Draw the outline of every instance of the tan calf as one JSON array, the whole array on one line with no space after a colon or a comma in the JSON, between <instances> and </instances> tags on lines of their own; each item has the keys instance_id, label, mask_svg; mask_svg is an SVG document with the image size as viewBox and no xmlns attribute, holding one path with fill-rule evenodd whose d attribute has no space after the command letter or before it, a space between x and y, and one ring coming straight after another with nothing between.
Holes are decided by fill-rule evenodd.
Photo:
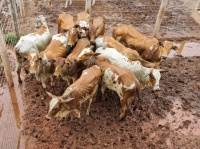
<instances>
[{"instance_id":1,"label":"tan calf","mask_svg":"<svg viewBox=\"0 0 200 149\"><path fill-rule=\"evenodd\" d=\"M177 50L178 48L172 44L170 45L172 46L168 47L164 46L164 44L160 42L155 38L149 38L144 35L143 35L133 28L132 26L124 24L119 24L115 27L114 27L112 35L114 39L118 40L126 46L138 51L138 52L142 58L148 61L153 62L160 62L162 58L167 58L167 56L169 53L171 49Z\"/></svg>"},{"instance_id":2,"label":"tan calf","mask_svg":"<svg viewBox=\"0 0 200 149\"><path fill-rule=\"evenodd\" d=\"M106 89L106 87L111 90L116 91L120 99L121 106L120 113L120 119L121 121L124 117L128 108L129 110L131 105L133 98L134 100L136 93L139 100L140 98L140 84L136 77L135 77L134 73L128 70L117 66L110 63L103 57L97 57L96 64L101 68L103 76L102 79L102 93L104 97L105 87Z\"/></svg>"},{"instance_id":3,"label":"tan calf","mask_svg":"<svg viewBox=\"0 0 200 149\"><path fill-rule=\"evenodd\" d=\"M88 36L88 32L90 20L90 15L86 12L81 12L77 14L77 18L76 25L78 26L77 30L78 29L80 39L81 38L83 38Z\"/></svg>"},{"instance_id":4,"label":"tan calf","mask_svg":"<svg viewBox=\"0 0 200 149\"><path fill-rule=\"evenodd\" d=\"M76 45L75 47L68 56L65 60L61 58L60 58L56 60L56 68L54 74L54 75L58 77L59 75L63 80L67 81L67 84L70 85L72 80L73 83L78 77L80 72L86 68L83 63L80 63L79 58L81 56L79 56L83 50L83 49L87 48L85 49L89 48L90 44L89 40L87 38L83 38L78 40Z\"/></svg>"},{"instance_id":5,"label":"tan calf","mask_svg":"<svg viewBox=\"0 0 200 149\"><path fill-rule=\"evenodd\" d=\"M150 68L159 68L159 64L149 62L141 58L137 51L135 50L133 50L129 48L127 48L112 37L108 37L106 36L104 37L100 37L95 39L95 43L97 48L99 47L103 47L114 48L119 52L124 55L129 59L132 61L140 61L143 66Z\"/></svg>"},{"instance_id":6,"label":"tan calf","mask_svg":"<svg viewBox=\"0 0 200 149\"><path fill-rule=\"evenodd\" d=\"M81 114L80 112L82 103L83 103L88 100L89 100L89 104L86 115L89 115L91 103L92 103L94 96L95 96L98 89L98 87L101 81L101 75L102 77L101 71L98 66L95 65L83 71L83 72L79 79L77 80L64 91L63 95L59 96L55 96L50 93L47 92L47 94L53 99L51 99L48 113L46 116L47 119L51 119L54 117L59 117L64 118L71 112L75 112L76 116L79 120L80 123L81 118Z\"/></svg>"},{"instance_id":7,"label":"tan calf","mask_svg":"<svg viewBox=\"0 0 200 149\"><path fill-rule=\"evenodd\" d=\"M72 27L72 29L71 27L67 33L68 33L68 40L67 45L72 48L78 40L78 34L79 36L78 29L76 27Z\"/></svg>"},{"instance_id":8,"label":"tan calf","mask_svg":"<svg viewBox=\"0 0 200 149\"><path fill-rule=\"evenodd\" d=\"M58 18L58 22L57 20L58 24L58 33L65 32L67 31L75 25L74 19L72 15L71 17L71 15L64 12L60 14Z\"/></svg>"},{"instance_id":9,"label":"tan calf","mask_svg":"<svg viewBox=\"0 0 200 149\"><path fill-rule=\"evenodd\" d=\"M92 20L92 24L89 28L89 38L91 43L93 43L95 39L96 38L102 35L104 35L105 27L105 22L103 18L101 17L97 17Z\"/></svg>"}]
</instances>

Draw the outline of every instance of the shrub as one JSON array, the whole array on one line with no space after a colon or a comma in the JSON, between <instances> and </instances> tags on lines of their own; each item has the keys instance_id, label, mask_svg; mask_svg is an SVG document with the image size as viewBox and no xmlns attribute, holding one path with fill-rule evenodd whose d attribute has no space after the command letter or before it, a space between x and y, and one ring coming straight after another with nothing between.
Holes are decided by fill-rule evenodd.
<instances>
[{"instance_id":1,"label":"shrub","mask_svg":"<svg viewBox=\"0 0 200 149\"><path fill-rule=\"evenodd\" d=\"M19 40L20 39L16 39L18 38L12 33L7 33L9 34L6 34L4 38L6 43L7 44L11 44L9 45L15 46Z\"/></svg>"}]
</instances>

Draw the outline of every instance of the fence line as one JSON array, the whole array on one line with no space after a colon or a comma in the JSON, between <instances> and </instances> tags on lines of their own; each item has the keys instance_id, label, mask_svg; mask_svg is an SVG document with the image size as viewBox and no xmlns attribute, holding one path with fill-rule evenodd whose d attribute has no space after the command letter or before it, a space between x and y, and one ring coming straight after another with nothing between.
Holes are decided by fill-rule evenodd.
<instances>
[{"instance_id":1,"label":"fence line","mask_svg":"<svg viewBox=\"0 0 200 149\"><path fill-rule=\"evenodd\" d=\"M26 28L24 26L24 21L25 13L23 4L23 0L2 0L0 4L0 48L1 59L0 59L2 62L6 79L9 87L13 86L13 82L11 72L10 62L8 56L8 49L12 49L18 41L21 35L26 32ZM3 75L2 77L1 79L3 79Z\"/></svg>"}]
</instances>

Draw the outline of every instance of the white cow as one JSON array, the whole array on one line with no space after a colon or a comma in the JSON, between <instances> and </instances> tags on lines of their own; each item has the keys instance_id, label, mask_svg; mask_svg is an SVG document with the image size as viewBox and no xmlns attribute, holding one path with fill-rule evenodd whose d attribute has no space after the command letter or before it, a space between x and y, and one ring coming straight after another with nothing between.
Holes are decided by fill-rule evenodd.
<instances>
[{"instance_id":1,"label":"white cow","mask_svg":"<svg viewBox=\"0 0 200 149\"><path fill-rule=\"evenodd\" d=\"M153 90L159 90L159 83L161 75L159 69L147 68L142 66L142 64L138 61L132 61L128 59L128 58L117 51L116 49L112 48L104 48L100 47L94 52L101 54L98 56L102 56L104 57L111 63L119 66L120 67L130 70L133 72L140 83L142 88L146 87L147 86L153 86Z\"/></svg>"},{"instance_id":2,"label":"white cow","mask_svg":"<svg viewBox=\"0 0 200 149\"><path fill-rule=\"evenodd\" d=\"M46 49L46 48L49 44L51 40L51 35L49 30L44 16L42 15L41 15L36 18L36 26L37 28L41 27L40 28L37 32L31 33L27 35L21 37L19 41L14 48L14 50L16 54L18 63L19 63L17 70L18 78L19 83L22 83L22 81L20 77L20 75L22 64L22 57L26 56L30 53L38 53Z\"/></svg>"}]
</instances>

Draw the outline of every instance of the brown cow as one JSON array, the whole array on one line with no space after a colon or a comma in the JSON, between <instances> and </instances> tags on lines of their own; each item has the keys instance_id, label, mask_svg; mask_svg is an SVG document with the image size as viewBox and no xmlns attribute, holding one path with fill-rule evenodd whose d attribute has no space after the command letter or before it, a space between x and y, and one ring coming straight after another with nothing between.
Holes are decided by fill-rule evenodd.
<instances>
[{"instance_id":1,"label":"brown cow","mask_svg":"<svg viewBox=\"0 0 200 149\"><path fill-rule=\"evenodd\" d=\"M171 49L178 50L178 48L171 43L171 45L169 46L165 46L167 45L160 42L155 38L149 38L143 35L133 28L132 26L124 24L118 24L117 26L113 28L113 30L112 34L113 38L119 41L125 45L126 46L138 51L138 52L142 58L148 61L153 62L160 62L162 58L163 59L166 59ZM165 41L168 43L169 43L169 41Z\"/></svg>"},{"instance_id":2,"label":"brown cow","mask_svg":"<svg viewBox=\"0 0 200 149\"><path fill-rule=\"evenodd\" d=\"M108 37L106 36L104 37L100 37L95 39L95 44L97 48L102 47L114 48L119 52L124 55L129 59L132 61L140 61L143 66L150 68L159 68L159 64L149 62L141 58L137 51L135 50L133 50L129 48L127 48L123 45L117 41L112 37Z\"/></svg>"},{"instance_id":3,"label":"brown cow","mask_svg":"<svg viewBox=\"0 0 200 149\"><path fill-rule=\"evenodd\" d=\"M80 55L83 50L83 49L87 48L85 49L89 48L90 44L89 40L87 38L83 38L78 40L76 45L75 47L68 56L65 60L61 58L60 58L56 60L56 68L54 74L56 77L61 76L63 80L67 81L67 84L70 85L71 83L70 79L71 80L74 82L78 77L78 74L87 67L82 64L84 63L80 63L79 60Z\"/></svg>"},{"instance_id":4,"label":"brown cow","mask_svg":"<svg viewBox=\"0 0 200 149\"><path fill-rule=\"evenodd\" d=\"M33 77L35 75L37 80L41 82L42 82L43 88L46 88L46 84L45 83L48 78L52 79L51 80L51 85L54 85L54 78L53 74L55 67L53 63L54 59L58 58L59 57L65 57L67 56L66 53L70 53L66 51L67 45L67 41L68 41L67 37L67 33L62 33L60 34L54 35L51 42L46 49L38 54L35 53L28 56L28 59L30 63L30 73Z\"/></svg>"},{"instance_id":5,"label":"brown cow","mask_svg":"<svg viewBox=\"0 0 200 149\"><path fill-rule=\"evenodd\" d=\"M71 17L71 15L66 13L67 12L63 12L59 15L58 19L57 23L58 21L58 33L65 32L67 31L75 25L74 19L72 15Z\"/></svg>"},{"instance_id":6,"label":"brown cow","mask_svg":"<svg viewBox=\"0 0 200 149\"><path fill-rule=\"evenodd\" d=\"M62 96L55 96L50 93L47 92L47 93L52 99L50 102L50 107L47 115L46 116L47 119L51 119L58 116L62 118L65 118L70 112L74 111L80 123L81 117L81 116L80 112L82 103L88 100L90 101L89 104L86 115L89 115L91 103L92 103L94 96L95 96L98 89L98 87L101 81L101 76L102 76L100 68L97 66L95 65L83 71L82 74L78 80L77 80L65 90Z\"/></svg>"},{"instance_id":7,"label":"brown cow","mask_svg":"<svg viewBox=\"0 0 200 149\"><path fill-rule=\"evenodd\" d=\"M76 27L72 27L72 29L71 27L67 33L68 33L68 40L67 44L70 48L73 47L78 40L78 34L79 36L78 29Z\"/></svg>"},{"instance_id":8,"label":"brown cow","mask_svg":"<svg viewBox=\"0 0 200 149\"><path fill-rule=\"evenodd\" d=\"M102 93L104 96L105 89L106 87L111 90L116 91L120 99L121 106L120 113L120 119L121 121L124 117L126 113L127 109L130 109L131 103L137 93L138 100L139 98L140 100L140 84L136 77L135 77L134 73L129 70L128 70L112 64L107 61L104 57L97 57L96 64L101 68L103 76L102 79Z\"/></svg>"},{"instance_id":9,"label":"brown cow","mask_svg":"<svg viewBox=\"0 0 200 149\"><path fill-rule=\"evenodd\" d=\"M90 15L86 12L81 12L77 14L77 18L76 25L78 26L78 30L80 38L83 38L88 36L88 32L90 20Z\"/></svg>"},{"instance_id":10,"label":"brown cow","mask_svg":"<svg viewBox=\"0 0 200 149\"><path fill-rule=\"evenodd\" d=\"M91 43L93 43L95 39L96 38L100 36L100 35L104 35L105 27L105 22L103 18L101 17L97 17L92 20L92 24L89 28L89 38Z\"/></svg>"}]
</instances>

